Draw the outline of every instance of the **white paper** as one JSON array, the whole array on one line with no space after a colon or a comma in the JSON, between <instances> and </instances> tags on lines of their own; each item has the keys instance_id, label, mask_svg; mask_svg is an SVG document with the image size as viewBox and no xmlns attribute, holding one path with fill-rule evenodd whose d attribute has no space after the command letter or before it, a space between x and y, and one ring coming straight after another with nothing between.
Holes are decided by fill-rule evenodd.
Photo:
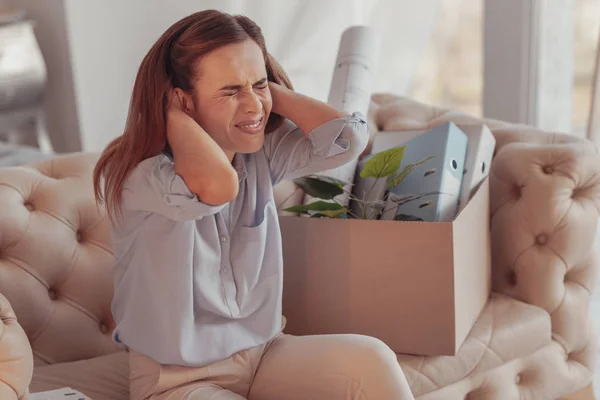
<instances>
[{"instance_id":1,"label":"white paper","mask_svg":"<svg viewBox=\"0 0 600 400\"><path fill-rule=\"evenodd\" d=\"M91 398L78 391L73 389L69 387L59 389L50 391L34 393L30 393L30 400L63 400L67 399L72 400L92 400Z\"/></svg>"},{"instance_id":2,"label":"white paper","mask_svg":"<svg viewBox=\"0 0 600 400\"><path fill-rule=\"evenodd\" d=\"M376 61L378 57L379 45L379 39L375 32L372 28L358 25L350 27L344 31L341 38L328 99L327 103L338 109L349 113L360 112L366 118L369 108L375 77ZM358 159L341 167L316 174L339 179L349 185L353 185ZM342 204L348 207L351 187L347 186L349 190L335 198ZM304 205L319 200L305 194Z\"/></svg>"}]
</instances>

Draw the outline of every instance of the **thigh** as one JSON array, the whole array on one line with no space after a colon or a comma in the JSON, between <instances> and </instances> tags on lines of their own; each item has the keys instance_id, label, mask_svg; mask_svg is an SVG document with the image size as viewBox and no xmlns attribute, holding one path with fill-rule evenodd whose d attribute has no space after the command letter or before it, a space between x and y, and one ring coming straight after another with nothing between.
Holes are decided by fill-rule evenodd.
<instances>
[{"instance_id":1,"label":"thigh","mask_svg":"<svg viewBox=\"0 0 600 400\"><path fill-rule=\"evenodd\" d=\"M186 385L175 388L159 394L153 395L149 400L246 400L246 398L231 391L209 383L191 383Z\"/></svg>"},{"instance_id":2,"label":"thigh","mask_svg":"<svg viewBox=\"0 0 600 400\"><path fill-rule=\"evenodd\" d=\"M162 365L143 355L131 351L129 360L130 370L130 399L135 400L171 400L188 399L198 400L209 399L238 400L246 398L255 371L264 349L261 345L260 347L239 352L229 358L207 366L194 368L175 365Z\"/></svg>"},{"instance_id":3,"label":"thigh","mask_svg":"<svg viewBox=\"0 0 600 400\"><path fill-rule=\"evenodd\" d=\"M372 400L408 400L413 399L409 386L392 350L378 339L360 335L335 335L299 336L283 335L271 344L262 358L250 390L249 400L291 400L320 399L343 400L349 399Z\"/></svg>"}]
</instances>

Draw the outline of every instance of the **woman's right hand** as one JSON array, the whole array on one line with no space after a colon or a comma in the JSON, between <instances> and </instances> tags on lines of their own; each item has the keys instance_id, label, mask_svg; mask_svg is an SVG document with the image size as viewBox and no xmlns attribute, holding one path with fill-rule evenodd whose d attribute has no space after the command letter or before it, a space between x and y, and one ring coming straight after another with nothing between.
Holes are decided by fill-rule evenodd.
<instances>
[{"instance_id":1,"label":"woman's right hand","mask_svg":"<svg viewBox=\"0 0 600 400\"><path fill-rule=\"evenodd\" d=\"M190 190L197 195L200 200L211 205L218 205L226 203L236 198L239 188L238 175L225 153L201 126L183 110L178 96L172 91L169 95L166 117L166 135L173 154L176 174L180 175Z\"/></svg>"},{"instance_id":2,"label":"woman's right hand","mask_svg":"<svg viewBox=\"0 0 600 400\"><path fill-rule=\"evenodd\" d=\"M167 137L170 143L171 141L171 137L170 133L179 131L186 128L186 124L188 129L198 124L188 114L184 112L182 104L179 97L176 94L174 89L171 89L168 95L167 101L166 122Z\"/></svg>"}]
</instances>

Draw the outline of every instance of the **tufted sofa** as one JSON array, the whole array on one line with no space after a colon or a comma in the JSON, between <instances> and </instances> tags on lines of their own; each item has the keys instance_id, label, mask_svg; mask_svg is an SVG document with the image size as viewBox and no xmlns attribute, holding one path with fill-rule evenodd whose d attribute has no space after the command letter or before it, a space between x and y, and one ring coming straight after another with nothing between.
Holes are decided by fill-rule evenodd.
<instances>
[{"instance_id":1,"label":"tufted sofa","mask_svg":"<svg viewBox=\"0 0 600 400\"><path fill-rule=\"evenodd\" d=\"M533 128L486 120L497 140L497 150L490 175L493 272L493 294L456 356L428 357L397 355L417 400L452 399L486 400L537 399L557 399L591 385L596 343L589 316L590 298L598 269L598 255L593 244L600 207L600 157L591 143L569 135L539 131ZM114 323L109 312L112 293L111 267L112 257L106 213L94 203L90 176L98 154L80 153L64 155L25 166L0 169L0 400L27 398L27 393L67 386L79 389L96 400L128 399L128 375L127 352L110 341ZM368 118L372 132L426 129L450 120L460 125L482 122L474 117L417 103L407 99L383 93L374 95ZM300 201L302 194L293 183L286 182L277 187L277 202L282 207Z\"/></svg>"}]
</instances>

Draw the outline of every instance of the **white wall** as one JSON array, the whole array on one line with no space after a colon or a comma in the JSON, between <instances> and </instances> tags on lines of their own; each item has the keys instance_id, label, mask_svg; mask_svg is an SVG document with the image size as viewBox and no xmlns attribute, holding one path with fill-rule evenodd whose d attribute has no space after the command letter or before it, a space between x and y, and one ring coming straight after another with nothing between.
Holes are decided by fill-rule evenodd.
<instances>
[{"instance_id":1,"label":"white wall","mask_svg":"<svg viewBox=\"0 0 600 400\"><path fill-rule=\"evenodd\" d=\"M339 27L329 31L337 34L345 24L353 19L351 7L331 7L338 10L321 16L309 2L290 1L269 1L270 13L262 12L267 1L255 0L251 2L237 1L207 1L181 0L167 4L162 0L140 0L91 2L76 0L66 0L66 12L70 34L72 58L83 144L84 149L99 150L112 138L120 134L125 120L132 87L139 63L152 44L165 29L177 20L202 8L216 8L224 11L247 14L262 27L271 53L283 63L297 89L317 96L322 95L328 79L328 67L333 65L336 47L336 38L332 35L322 38L323 33L316 31L305 36L297 35L291 27L303 20L321 24L326 28L325 15L330 19L329 25ZM315 51L317 42L321 43L321 51ZM280 19L271 18L275 14L281 14Z\"/></svg>"},{"instance_id":2,"label":"white wall","mask_svg":"<svg viewBox=\"0 0 600 400\"><path fill-rule=\"evenodd\" d=\"M74 0L14 0L18 4L24 6L39 23L39 38L50 69L55 71L53 85L62 88L48 92L50 118L56 121L49 131L57 150L72 151L79 142L84 151L99 151L113 138L122 133L133 83L140 61L152 44L165 29L177 20L200 9L215 8L231 13L248 15L261 26L269 49L290 75L296 90L322 100L326 100L340 37L344 29L353 24L368 24L381 33L382 41L382 52L375 90L403 94L407 92L412 78L428 42L440 0L423 0L417 3L411 0L183 0L168 2L161 0L105 0L101 2ZM80 135L73 132L73 126L78 127Z\"/></svg>"}]
</instances>

